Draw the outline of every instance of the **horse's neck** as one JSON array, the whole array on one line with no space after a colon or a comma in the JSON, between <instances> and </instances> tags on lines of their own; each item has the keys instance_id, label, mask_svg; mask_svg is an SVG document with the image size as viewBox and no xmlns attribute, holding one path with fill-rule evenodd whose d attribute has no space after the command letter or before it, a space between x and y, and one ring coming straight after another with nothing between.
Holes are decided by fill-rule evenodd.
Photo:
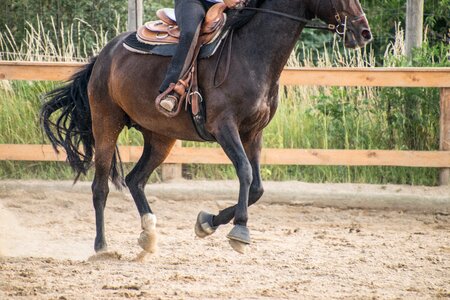
<instances>
[{"instance_id":1,"label":"horse's neck","mask_svg":"<svg viewBox=\"0 0 450 300\"><path fill-rule=\"evenodd\" d=\"M272 15L267 13L258 12L252 20L238 32L238 39L243 51L240 57L245 62L252 73L261 76L260 80L269 81L273 83L277 81L296 43L304 26L298 22L279 16ZM272 10L301 17L305 17L306 10L305 5L306 1L296 0L266 0L263 4L261 8Z\"/></svg>"}]
</instances>

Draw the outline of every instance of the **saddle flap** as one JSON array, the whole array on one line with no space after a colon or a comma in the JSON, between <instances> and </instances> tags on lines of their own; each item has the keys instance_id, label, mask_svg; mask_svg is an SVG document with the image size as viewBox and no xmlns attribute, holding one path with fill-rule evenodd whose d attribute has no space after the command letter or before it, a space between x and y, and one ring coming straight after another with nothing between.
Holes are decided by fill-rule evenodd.
<instances>
[{"instance_id":1,"label":"saddle flap","mask_svg":"<svg viewBox=\"0 0 450 300\"><path fill-rule=\"evenodd\" d=\"M141 26L137 31L136 36L138 40L139 41L143 43L156 45L161 44L175 44L179 41L178 37L176 37L169 35L170 34L166 32L162 32L152 31L148 30L146 26Z\"/></svg>"},{"instance_id":2,"label":"saddle flap","mask_svg":"<svg viewBox=\"0 0 450 300\"><path fill-rule=\"evenodd\" d=\"M178 24L176 22L175 12L174 9L168 8L162 8L164 9L159 9L156 13L157 17L161 20L170 25L174 25Z\"/></svg>"},{"instance_id":3,"label":"saddle flap","mask_svg":"<svg viewBox=\"0 0 450 300\"><path fill-rule=\"evenodd\" d=\"M180 37L180 31L178 26L174 25L168 24L162 21L151 21L144 24L144 26L149 30L153 32L164 33L166 33L173 37L178 38Z\"/></svg>"}]
</instances>

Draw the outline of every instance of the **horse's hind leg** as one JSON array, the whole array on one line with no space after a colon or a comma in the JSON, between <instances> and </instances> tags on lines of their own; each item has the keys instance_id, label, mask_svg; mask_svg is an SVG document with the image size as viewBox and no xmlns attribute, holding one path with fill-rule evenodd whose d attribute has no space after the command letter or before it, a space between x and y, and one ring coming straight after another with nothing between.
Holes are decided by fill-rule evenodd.
<instances>
[{"instance_id":1,"label":"horse's hind leg","mask_svg":"<svg viewBox=\"0 0 450 300\"><path fill-rule=\"evenodd\" d=\"M156 218L149 205L145 193L145 186L151 174L165 159L170 152L176 140L174 139L158 135L149 131L141 130L144 137L144 145L143 154L134 168L126 177L126 183L134 200L140 215L141 216L142 232L138 240L139 244L144 250L145 252L152 253L156 250L156 232L155 228L156 224Z\"/></svg>"},{"instance_id":2,"label":"horse's hind leg","mask_svg":"<svg viewBox=\"0 0 450 300\"><path fill-rule=\"evenodd\" d=\"M92 125L95 142L95 176L92 184L93 200L93 204L95 209L96 225L96 236L94 246L95 252L107 251L107 244L105 239L104 218L104 210L106 205L107 197L109 192L108 181L112 168L112 164L117 140L119 134L125 125L124 120L124 114L122 110L113 104L101 108L95 107L91 107L92 115Z\"/></svg>"}]
</instances>

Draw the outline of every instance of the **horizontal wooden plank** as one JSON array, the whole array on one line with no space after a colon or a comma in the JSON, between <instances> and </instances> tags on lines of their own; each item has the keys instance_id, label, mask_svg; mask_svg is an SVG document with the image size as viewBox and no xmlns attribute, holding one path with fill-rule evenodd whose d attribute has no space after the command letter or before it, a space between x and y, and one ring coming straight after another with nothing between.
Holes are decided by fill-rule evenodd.
<instances>
[{"instance_id":1,"label":"horizontal wooden plank","mask_svg":"<svg viewBox=\"0 0 450 300\"><path fill-rule=\"evenodd\" d=\"M305 149L263 149L261 160L261 164L278 165L305 165L328 166L392 166L415 167L434 167L439 168L450 167L450 151L402 151L380 150L327 150ZM48 145L16 145L0 144L0 160L41 161L65 161L66 158L63 152L58 155L54 153L52 147ZM229 160L220 148L199 148L175 147L164 163L187 164L230 164ZM123 162L136 162L139 158L142 152L142 147L134 146L121 146L120 151Z\"/></svg>"},{"instance_id":2,"label":"horizontal wooden plank","mask_svg":"<svg viewBox=\"0 0 450 300\"><path fill-rule=\"evenodd\" d=\"M37 80L56 81L67 80L80 68L86 64L84 63L66 63L30 62L6 61L0 61L0 80Z\"/></svg>"},{"instance_id":3,"label":"horizontal wooden plank","mask_svg":"<svg viewBox=\"0 0 450 300\"><path fill-rule=\"evenodd\" d=\"M0 160L8 160L31 161L66 161L66 153L62 150L58 155L50 145L32 145L10 144L0 144Z\"/></svg>"},{"instance_id":4,"label":"horizontal wooden plank","mask_svg":"<svg viewBox=\"0 0 450 300\"><path fill-rule=\"evenodd\" d=\"M282 73L280 81L282 85L335 86L369 86L392 87L450 87L450 68L286 68ZM13 80L65 80L69 79L71 75L84 65L84 63L56 63L32 62L0 61L0 79Z\"/></svg>"},{"instance_id":5,"label":"horizontal wooden plank","mask_svg":"<svg viewBox=\"0 0 450 300\"><path fill-rule=\"evenodd\" d=\"M352 166L393 166L416 167L445 167L450 165L450 151L406 151L384 150L325 150L303 149L268 149L262 152L262 163L266 164L291 165Z\"/></svg>"},{"instance_id":6,"label":"horizontal wooden plank","mask_svg":"<svg viewBox=\"0 0 450 300\"><path fill-rule=\"evenodd\" d=\"M285 69L282 74L280 81L282 85L330 86L356 86L391 87L450 87L450 68L302 68L300 69L297 68L293 69Z\"/></svg>"}]
</instances>

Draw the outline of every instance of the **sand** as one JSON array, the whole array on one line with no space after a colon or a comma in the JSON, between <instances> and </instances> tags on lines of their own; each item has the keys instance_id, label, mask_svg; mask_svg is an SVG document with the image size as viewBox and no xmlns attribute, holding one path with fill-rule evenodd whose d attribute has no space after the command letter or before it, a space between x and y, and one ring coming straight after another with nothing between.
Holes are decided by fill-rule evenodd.
<instances>
[{"instance_id":1,"label":"sand","mask_svg":"<svg viewBox=\"0 0 450 300\"><path fill-rule=\"evenodd\" d=\"M132 261L141 250L136 243L140 233L140 220L134 203L128 193L111 192L106 211L106 229L109 252L92 260L95 226L90 191L87 184L72 188L65 183L51 182L34 182L25 184L18 182L0 183L0 299L13 299L21 297L32 299L112 299L135 298L158 299L279 299L332 298L373 299L433 299L450 297L450 216L445 209L425 213L386 207L382 209L363 208L319 207L308 201L272 201L269 196L250 209L249 226L253 241L244 255L233 252L225 236L233 226L223 226L213 235L205 239L195 237L193 228L197 214L200 210L215 212L233 203L233 195L224 196L223 190L205 200L201 196L181 201L176 197L149 196L152 207L158 218L159 250L144 262ZM331 197L339 189L350 191L347 185L323 185L321 190L332 189ZM429 194L429 188L414 188L413 194Z\"/></svg>"}]
</instances>

